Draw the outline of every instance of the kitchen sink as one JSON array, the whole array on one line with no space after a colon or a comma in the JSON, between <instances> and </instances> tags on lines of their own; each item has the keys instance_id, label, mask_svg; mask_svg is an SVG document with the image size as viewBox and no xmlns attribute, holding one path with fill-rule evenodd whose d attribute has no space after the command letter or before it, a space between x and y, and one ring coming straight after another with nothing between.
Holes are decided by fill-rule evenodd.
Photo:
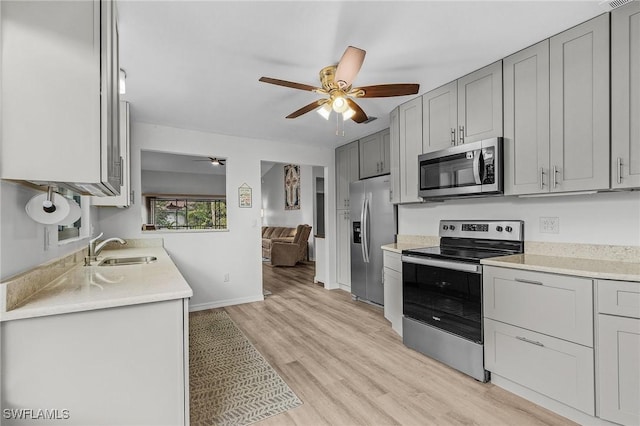
<instances>
[{"instance_id":1,"label":"kitchen sink","mask_svg":"<svg viewBox=\"0 0 640 426\"><path fill-rule=\"evenodd\" d=\"M125 265L146 264L151 263L157 261L157 257L153 256L139 256L135 257L128 257L124 258L112 257L103 259L97 266L116 266Z\"/></svg>"}]
</instances>

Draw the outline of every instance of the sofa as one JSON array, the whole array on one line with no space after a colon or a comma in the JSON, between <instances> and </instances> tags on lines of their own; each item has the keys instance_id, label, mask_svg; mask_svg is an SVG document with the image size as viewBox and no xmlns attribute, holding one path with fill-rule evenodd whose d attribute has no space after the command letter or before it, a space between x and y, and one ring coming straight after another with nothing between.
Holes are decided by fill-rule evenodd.
<instances>
[{"instance_id":1,"label":"sofa","mask_svg":"<svg viewBox=\"0 0 640 426\"><path fill-rule=\"evenodd\" d=\"M299 225L295 228L279 227L263 227L262 232L262 257L270 260L271 265L276 266L293 266L297 263L307 259L308 253L308 241L311 231L311 226L305 224Z\"/></svg>"}]
</instances>

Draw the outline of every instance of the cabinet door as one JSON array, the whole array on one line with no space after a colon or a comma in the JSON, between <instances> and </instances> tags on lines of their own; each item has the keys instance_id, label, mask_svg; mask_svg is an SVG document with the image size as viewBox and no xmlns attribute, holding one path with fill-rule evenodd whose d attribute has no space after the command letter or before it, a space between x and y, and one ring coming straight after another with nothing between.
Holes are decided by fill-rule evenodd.
<instances>
[{"instance_id":1,"label":"cabinet door","mask_svg":"<svg viewBox=\"0 0 640 426\"><path fill-rule=\"evenodd\" d=\"M382 151L382 142L380 133L376 133L360 139L359 144L359 161L360 179L376 176L381 174L381 166L382 161L381 157Z\"/></svg>"},{"instance_id":2,"label":"cabinet door","mask_svg":"<svg viewBox=\"0 0 640 426\"><path fill-rule=\"evenodd\" d=\"M382 151L381 154L382 155L381 159L382 163L381 170L381 174L386 174L390 173L390 130L386 129L381 132Z\"/></svg>"},{"instance_id":3,"label":"cabinet door","mask_svg":"<svg viewBox=\"0 0 640 426\"><path fill-rule=\"evenodd\" d=\"M123 164L121 158L119 118L119 36L116 15L116 1L101 1L101 42L102 46L101 59L101 83L102 87L101 108L101 137L102 141L101 148L101 168L102 180L105 184L115 195L119 195L122 182L122 170Z\"/></svg>"},{"instance_id":4,"label":"cabinet door","mask_svg":"<svg viewBox=\"0 0 640 426\"><path fill-rule=\"evenodd\" d=\"M402 337L402 274L385 266L384 271L384 317L391 322L392 329Z\"/></svg>"},{"instance_id":5,"label":"cabinet door","mask_svg":"<svg viewBox=\"0 0 640 426\"><path fill-rule=\"evenodd\" d=\"M422 150L422 98L417 98L399 106L400 170L401 203L418 202L422 200L418 195L419 178L418 157Z\"/></svg>"},{"instance_id":6,"label":"cabinet door","mask_svg":"<svg viewBox=\"0 0 640 426\"><path fill-rule=\"evenodd\" d=\"M636 319L603 315L598 315L599 340L598 349L598 365L600 408L600 417L604 419L625 425L640 425L640 319Z\"/></svg>"},{"instance_id":7,"label":"cabinet door","mask_svg":"<svg viewBox=\"0 0 640 426\"><path fill-rule=\"evenodd\" d=\"M456 144L457 138L457 81L453 82L433 90L423 95L422 100L423 106L423 137L422 152L425 153L440 150Z\"/></svg>"},{"instance_id":8,"label":"cabinet door","mask_svg":"<svg viewBox=\"0 0 640 426\"><path fill-rule=\"evenodd\" d=\"M337 210L337 280L338 284L345 286L350 288L351 283L350 242L350 214L349 210Z\"/></svg>"},{"instance_id":9,"label":"cabinet door","mask_svg":"<svg viewBox=\"0 0 640 426\"><path fill-rule=\"evenodd\" d=\"M617 8L611 12L611 108L611 112L612 188L623 188L640 187L640 2L634 1L622 7Z\"/></svg>"},{"instance_id":10,"label":"cabinet door","mask_svg":"<svg viewBox=\"0 0 640 426\"><path fill-rule=\"evenodd\" d=\"M349 208L349 183L359 180L359 155L358 140L337 148L336 149L336 209L345 209Z\"/></svg>"},{"instance_id":11,"label":"cabinet door","mask_svg":"<svg viewBox=\"0 0 640 426\"><path fill-rule=\"evenodd\" d=\"M504 95L504 182L506 195L528 194L548 192L549 186L549 41L546 40L503 59Z\"/></svg>"},{"instance_id":12,"label":"cabinet door","mask_svg":"<svg viewBox=\"0 0 640 426\"><path fill-rule=\"evenodd\" d=\"M396 108L390 112L390 152L389 156L390 160L391 195L391 202L398 205L401 201L400 155L400 141L399 118L399 108Z\"/></svg>"},{"instance_id":13,"label":"cabinet door","mask_svg":"<svg viewBox=\"0 0 640 426\"><path fill-rule=\"evenodd\" d=\"M120 116L119 122L120 130L120 156L122 163L122 174L121 178L122 182L120 188L120 194L116 196L104 197L91 197L91 205L103 206L128 207L132 201L132 197L130 189L130 135L129 112L129 102L120 101Z\"/></svg>"},{"instance_id":14,"label":"cabinet door","mask_svg":"<svg viewBox=\"0 0 640 426\"><path fill-rule=\"evenodd\" d=\"M554 399L591 415L595 415L594 350L590 348L493 320L484 319L484 342L485 368L494 374L503 377L548 397Z\"/></svg>"},{"instance_id":15,"label":"cabinet door","mask_svg":"<svg viewBox=\"0 0 640 426\"><path fill-rule=\"evenodd\" d=\"M458 100L457 104L458 112L458 144L471 142L496 137L501 137L503 133L502 75L502 60L490 65L458 79Z\"/></svg>"},{"instance_id":16,"label":"cabinet door","mask_svg":"<svg viewBox=\"0 0 640 426\"><path fill-rule=\"evenodd\" d=\"M609 188L610 168L609 139L609 14L604 14L550 38L550 169L551 192L605 189Z\"/></svg>"}]
</instances>

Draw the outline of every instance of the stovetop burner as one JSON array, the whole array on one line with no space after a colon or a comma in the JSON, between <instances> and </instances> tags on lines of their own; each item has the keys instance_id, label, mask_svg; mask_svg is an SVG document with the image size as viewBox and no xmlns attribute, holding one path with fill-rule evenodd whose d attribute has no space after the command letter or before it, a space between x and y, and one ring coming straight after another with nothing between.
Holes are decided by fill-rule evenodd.
<instances>
[{"instance_id":1,"label":"stovetop burner","mask_svg":"<svg viewBox=\"0 0 640 426\"><path fill-rule=\"evenodd\" d=\"M501 221L491 220L489 221L440 221L440 246L420 248L403 251L403 254L409 255L453 260L479 264L481 259L522 253L524 248L524 223L520 221Z\"/></svg>"}]
</instances>

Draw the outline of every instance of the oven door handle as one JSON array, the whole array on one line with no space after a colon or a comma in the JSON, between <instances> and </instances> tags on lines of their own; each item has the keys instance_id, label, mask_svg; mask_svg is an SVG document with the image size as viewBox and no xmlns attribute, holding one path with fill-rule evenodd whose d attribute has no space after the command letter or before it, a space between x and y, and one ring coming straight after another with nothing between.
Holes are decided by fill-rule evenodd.
<instances>
[{"instance_id":1,"label":"oven door handle","mask_svg":"<svg viewBox=\"0 0 640 426\"><path fill-rule=\"evenodd\" d=\"M435 259L419 256L421 257L406 255L402 255L401 260L405 263L416 264L460 271L478 274L482 274L482 266L480 265L458 262Z\"/></svg>"}]
</instances>

